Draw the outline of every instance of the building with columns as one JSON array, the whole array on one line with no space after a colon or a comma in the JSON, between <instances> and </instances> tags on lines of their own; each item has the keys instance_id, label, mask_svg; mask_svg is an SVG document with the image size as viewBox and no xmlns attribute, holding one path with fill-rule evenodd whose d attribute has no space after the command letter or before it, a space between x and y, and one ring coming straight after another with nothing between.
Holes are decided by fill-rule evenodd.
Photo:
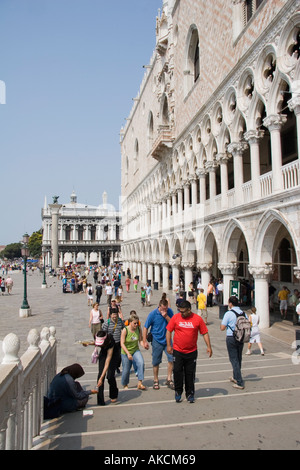
<instances>
[{"instance_id":1,"label":"building with columns","mask_svg":"<svg viewBox=\"0 0 300 470\"><path fill-rule=\"evenodd\" d=\"M87 266L91 264L103 266L108 265L120 260L122 233L120 212L115 210L114 206L107 203L107 193L103 192L103 202L98 206L85 205L77 202L77 197L74 191L71 195L70 202L65 204L58 204L58 197L53 197L53 204L48 205L46 199L42 212L43 246L47 251L46 259L46 263L54 268L58 267L62 267L66 264L76 264L80 263Z\"/></svg>"},{"instance_id":2,"label":"building with columns","mask_svg":"<svg viewBox=\"0 0 300 470\"><path fill-rule=\"evenodd\" d=\"M121 129L123 258L125 268L129 267L144 280L151 279L167 290L171 273L174 289L181 272L187 286L195 273L199 273L205 289L211 276L224 278L224 302L228 300L230 280L247 279L254 281L255 303L261 318L261 327L269 327L268 282L278 288L285 284L292 289L299 286L300 268L300 189L299 168L300 122L300 0L221 0L214 2L187 0L164 0L156 21L156 45L125 127Z\"/></svg>"}]
</instances>

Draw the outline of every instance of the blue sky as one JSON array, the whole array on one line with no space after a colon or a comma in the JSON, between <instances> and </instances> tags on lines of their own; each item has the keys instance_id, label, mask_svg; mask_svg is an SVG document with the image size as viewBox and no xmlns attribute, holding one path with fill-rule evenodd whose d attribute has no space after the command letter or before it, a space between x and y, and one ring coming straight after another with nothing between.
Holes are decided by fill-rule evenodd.
<instances>
[{"instance_id":1,"label":"blue sky","mask_svg":"<svg viewBox=\"0 0 300 470\"><path fill-rule=\"evenodd\" d=\"M108 194L108 202L118 208L121 189L121 163L119 137L120 130L129 114L133 104L132 98L136 97L144 74L143 65L148 65L155 46L155 26L158 9L162 7L162 0L117 0L113 1L91 0L0 0L0 80L5 83L6 91L5 104L0 104L0 173L1 203L0 245L19 241L26 230L29 234L41 227L41 211L46 195L48 203L52 202L52 196L58 195L60 203L67 203L74 188L80 203L99 205L102 201L102 194L105 189Z\"/></svg>"}]
</instances>

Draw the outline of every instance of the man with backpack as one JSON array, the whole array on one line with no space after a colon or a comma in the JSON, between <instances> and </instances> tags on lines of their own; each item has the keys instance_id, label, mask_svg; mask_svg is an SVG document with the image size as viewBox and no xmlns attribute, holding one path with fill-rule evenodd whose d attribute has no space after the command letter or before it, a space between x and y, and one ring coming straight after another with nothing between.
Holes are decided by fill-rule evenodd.
<instances>
[{"instance_id":1,"label":"man with backpack","mask_svg":"<svg viewBox=\"0 0 300 470\"><path fill-rule=\"evenodd\" d=\"M229 379L233 383L233 387L239 389L244 389L244 383L241 372L242 360L242 354L244 343L249 341L251 328L250 323L246 315L238 306L238 300L236 296L231 296L228 301L228 306L229 310L225 313L220 326L221 331L227 330L226 335L226 343L228 354L233 370L233 377Z\"/></svg>"}]
</instances>

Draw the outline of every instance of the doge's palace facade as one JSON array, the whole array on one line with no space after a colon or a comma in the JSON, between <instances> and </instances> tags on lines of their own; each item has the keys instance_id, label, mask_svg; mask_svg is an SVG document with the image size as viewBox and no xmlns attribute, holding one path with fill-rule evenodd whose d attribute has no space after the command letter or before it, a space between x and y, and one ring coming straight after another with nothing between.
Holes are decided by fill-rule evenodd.
<instances>
[{"instance_id":1,"label":"doge's palace facade","mask_svg":"<svg viewBox=\"0 0 300 470\"><path fill-rule=\"evenodd\" d=\"M174 288L182 274L186 287L195 273L200 273L205 288L211 275L224 278L224 303L228 300L230 279L253 279L255 288L255 304L261 317L261 327L269 327L268 285L296 287L300 276L299 157L300 135L300 0L221 0L214 2L187 0L164 0L156 21L156 46L125 127L121 129L123 262L144 280L151 279L167 290L171 273Z\"/></svg>"}]
</instances>

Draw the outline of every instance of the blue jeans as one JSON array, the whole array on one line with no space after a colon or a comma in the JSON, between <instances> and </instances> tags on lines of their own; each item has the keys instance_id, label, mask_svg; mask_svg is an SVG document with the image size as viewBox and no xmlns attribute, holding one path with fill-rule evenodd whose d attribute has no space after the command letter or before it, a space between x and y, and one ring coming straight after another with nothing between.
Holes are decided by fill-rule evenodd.
<instances>
[{"instance_id":1,"label":"blue jeans","mask_svg":"<svg viewBox=\"0 0 300 470\"><path fill-rule=\"evenodd\" d=\"M230 361L233 369L233 378L238 382L236 383L240 386L244 386L244 383L241 372L242 360L242 353L244 344L237 341L235 339L233 336L227 336L226 338L226 342L229 358Z\"/></svg>"},{"instance_id":2,"label":"blue jeans","mask_svg":"<svg viewBox=\"0 0 300 470\"><path fill-rule=\"evenodd\" d=\"M144 377L144 360L140 350L137 350L132 356L133 360L129 360L126 354L121 354L122 364L122 377L121 381L123 386L129 385L129 381L130 371L133 364L134 368L137 373L138 379L139 381L143 381Z\"/></svg>"}]
</instances>

